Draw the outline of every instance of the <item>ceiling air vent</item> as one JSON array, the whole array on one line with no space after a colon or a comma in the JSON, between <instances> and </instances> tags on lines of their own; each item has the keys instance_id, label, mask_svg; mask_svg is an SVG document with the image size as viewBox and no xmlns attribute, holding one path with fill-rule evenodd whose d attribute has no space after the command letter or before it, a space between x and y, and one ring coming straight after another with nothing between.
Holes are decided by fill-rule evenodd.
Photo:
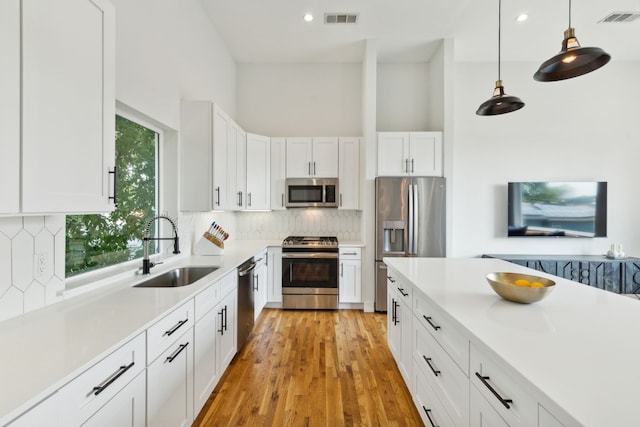
<instances>
[{"instance_id":1,"label":"ceiling air vent","mask_svg":"<svg viewBox=\"0 0 640 427\"><path fill-rule=\"evenodd\" d=\"M327 24L353 24L357 23L359 14L355 13L324 13L324 22Z\"/></svg>"},{"instance_id":2,"label":"ceiling air vent","mask_svg":"<svg viewBox=\"0 0 640 427\"><path fill-rule=\"evenodd\" d=\"M604 18L597 22L602 23L615 23L630 22L634 21L640 17L640 12L612 12Z\"/></svg>"}]
</instances>

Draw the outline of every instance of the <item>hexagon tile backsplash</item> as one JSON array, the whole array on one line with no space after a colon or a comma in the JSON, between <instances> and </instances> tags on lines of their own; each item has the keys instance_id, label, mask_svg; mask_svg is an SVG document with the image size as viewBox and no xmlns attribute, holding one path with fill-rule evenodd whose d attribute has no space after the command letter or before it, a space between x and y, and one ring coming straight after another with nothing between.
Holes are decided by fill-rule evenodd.
<instances>
[{"instance_id":1,"label":"hexagon tile backsplash","mask_svg":"<svg viewBox=\"0 0 640 427\"><path fill-rule=\"evenodd\" d=\"M65 263L65 215L54 216L14 217L0 218L0 321L33 310L61 299L58 293L64 289Z\"/></svg>"}]
</instances>

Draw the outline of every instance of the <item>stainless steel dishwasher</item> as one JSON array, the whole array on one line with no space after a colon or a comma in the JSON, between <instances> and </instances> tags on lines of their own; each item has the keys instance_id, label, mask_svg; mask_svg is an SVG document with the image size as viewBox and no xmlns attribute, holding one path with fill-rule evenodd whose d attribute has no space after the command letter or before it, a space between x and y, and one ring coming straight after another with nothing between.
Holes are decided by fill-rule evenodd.
<instances>
[{"instance_id":1,"label":"stainless steel dishwasher","mask_svg":"<svg viewBox=\"0 0 640 427\"><path fill-rule=\"evenodd\" d=\"M256 266L254 258L251 258L238 267L238 284L237 307L237 351L239 352L246 342L254 326L254 276L252 273Z\"/></svg>"}]
</instances>

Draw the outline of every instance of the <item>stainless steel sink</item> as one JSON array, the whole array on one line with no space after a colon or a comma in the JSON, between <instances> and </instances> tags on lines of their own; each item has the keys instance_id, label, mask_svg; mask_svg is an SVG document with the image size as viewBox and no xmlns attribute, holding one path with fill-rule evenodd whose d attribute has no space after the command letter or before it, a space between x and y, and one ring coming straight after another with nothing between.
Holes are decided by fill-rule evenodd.
<instances>
[{"instance_id":1,"label":"stainless steel sink","mask_svg":"<svg viewBox=\"0 0 640 427\"><path fill-rule=\"evenodd\" d=\"M193 267L182 267L171 270L157 276L153 276L147 280L136 285L133 287L177 287L189 285L195 282L210 273L216 271L219 267Z\"/></svg>"}]
</instances>

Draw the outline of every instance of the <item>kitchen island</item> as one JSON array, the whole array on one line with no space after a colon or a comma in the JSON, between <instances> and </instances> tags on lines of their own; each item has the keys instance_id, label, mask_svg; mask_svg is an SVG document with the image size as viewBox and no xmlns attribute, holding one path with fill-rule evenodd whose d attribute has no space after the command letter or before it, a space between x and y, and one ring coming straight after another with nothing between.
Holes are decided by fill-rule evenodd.
<instances>
[{"instance_id":1,"label":"kitchen island","mask_svg":"<svg viewBox=\"0 0 640 427\"><path fill-rule=\"evenodd\" d=\"M638 425L637 398L640 375L637 365L640 346L636 330L640 324L640 303L636 300L495 259L384 258L390 270L390 288L402 289L397 298L390 290L390 301L399 307L398 298L404 297L412 301L405 306L413 312L413 337L408 345L402 342L403 357L395 359L408 372L405 380L421 412L428 413L430 421L434 413L419 395L425 379L433 384L423 394L432 397L445 419L440 425L448 425L447 419L462 420L454 425L627 426ZM490 287L485 278L486 273L503 271L528 273L548 277L556 282L556 287L547 298L534 304L518 304L501 299ZM464 380L457 383L458 391L467 390L466 396L451 397L445 392L453 387L445 384L440 393L438 384L445 376L439 371L436 359L419 353L421 324L437 342L436 352L448 354L441 363L455 361L453 373ZM439 321L451 326L458 340L451 344L439 334L447 334L446 327L435 326ZM494 413L500 418L491 418L485 411L487 402ZM401 319L399 314L390 308L390 321ZM420 310L432 310L433 316L422 314ZM414 354L407 363L406 351ZM390 347L394 345L390 326Z\"/></svg>"}]
</instances>

